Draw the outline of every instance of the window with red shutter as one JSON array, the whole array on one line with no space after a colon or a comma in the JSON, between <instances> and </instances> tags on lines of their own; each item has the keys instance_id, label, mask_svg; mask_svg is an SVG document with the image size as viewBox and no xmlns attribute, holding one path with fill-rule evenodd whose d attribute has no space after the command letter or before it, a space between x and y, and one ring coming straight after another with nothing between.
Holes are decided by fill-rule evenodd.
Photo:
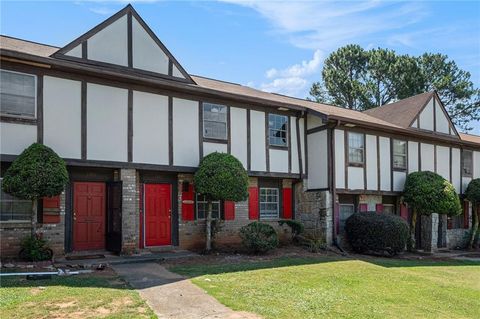
<instances>
[{"instance_id":1,"label":"window with red shutter","mask_svg":"<svg viewBox=\"0 0 480 319\"><path fill-rule=\"evenodd\" d=\"M383 213L384 209L384 205L379 203L380 204L376 204L376 212L379 213Z\"/></svg>"},{"instance_id":2,"label":"window with red shutter","mask_svg":"<svg viewBox=\"0 0 480 319\"><path fill-rule=\"evenodd\" d=\"M195 212L194 211L194 187L192 183L188 183L188 185L184 184L184 188L182 191L182 205L181 203L182 211L182 219L185 221L193 221L194 219Z\"/></svg>"},{"instance_id":3,"label":"window with red shutter","mask_svg":"<svg viewBox=\"0 0 480 319\"><path fill-rule=\"evenodd\" d=\"M46 224L55 224L60 223L60 196L56 196L52 197L44 197L43 200L43 223Z\"/></svg>"},{"instance_id":4,"label":"window with red shutter","mask_svg":"<svg viewBox=\"0 0 480 319\"><path fill-rule=\"evenodd\" d=\"M359 207L359 211L362 212L367 212L368 210L368 204L364 203L362 204L360 204Z\"/></svg>"},{"instance_id":5,"label":"window with red shutter","mask_svg":"<svg viewBox=\"0 0 480 319\"><path fill-rule=\"evenodd\" d=\"M234 220L235 218L235 202L231 201L225 201L224 204L224 219L227 220Z\"/></svg>"},{"instance_id":6,"label":"window with red shutter","mask_svg":"<svg viewBox=\"0 0 480 319\"><path fill-rule=\"evenodd\" d=\"M406 205L405 204L401 204L400 207L400 217L404 219L406 221L408 221L408 209Z\"/></svg>"}]
</instances>

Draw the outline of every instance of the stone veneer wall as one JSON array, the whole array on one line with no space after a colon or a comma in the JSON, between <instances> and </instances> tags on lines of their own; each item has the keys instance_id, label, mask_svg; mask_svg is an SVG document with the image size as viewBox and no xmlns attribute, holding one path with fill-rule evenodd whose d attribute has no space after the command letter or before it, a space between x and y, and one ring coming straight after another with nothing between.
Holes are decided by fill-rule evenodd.
<instances>
[{"instance_id":1,"label":"stone veneer wall","mask_svg":"<svg viewBox=\"0 0 480 319\"><path fill-rule=\"evenodd\" d=\"M306 188L306 181L295 184L295 205L294 209L295 213L295 219L303 223L305 228L305 233L310 235L323 237L328 246L332 244L333 228L333 209L332 196L329 190L321 191L308 191Z\"/></svg>"},{"instance_id":2,"label":"stone veneer wall","mask_svg":"<svg viewBox=\"0 0 480 319\"><path fill-rule=\"evenodd\" d=\"M12 223L6 222L0 223L0 256L2 259L9 258L17 258L19 253L22 240L31 235L32 227L32 223L29 221L26 222L18 223ZM48 242L49 247L53 250L55 256L60 256L64 254L65 224L65 191L60 196L60 222L56 224L46 224L36 223L36 229L37 233L41 233Z\"/></svg>"},{"instance_id":3,"label":"stone veneer wall","mask_svg":"<svg viewBox=\"0 0 480 319\"><path fill-rule=\"evenodd\" d=\"M122 253L129 254L137 251L139 242L139 190L137 186L139 178L138 173L135 169L121 169L119 178L122 182Z\"/></svg>"},{"instance_id":4,"label":"stone veneer wall","mask_svg":"<svg viewBox=\"0 0 480 319\"><path fill-rule=\"evenodd\" d=\"M193 182L193 175L187 174L178 174L178 187L179 191L178 196L179 224L179 246L184 249L189 249L200 250L204 248L205 242L205 220L184 221L182 217L181 207L182 199L181 188L183 181ZM239 236L239 228L254 221L248 218L248 200L235 203L235 220L221 221L221 229L214 238L213 245L218 248L227 248L234 249L240 247L241 243L241 239ZM261 221L271 225L276 229L279 234L279 238L281 242L286 242L291 236L290 231L287 226L279 226L277 220L272 221ZM257 187L257 177L249 177L249 187Z\"/></svg>"}]
</instances>

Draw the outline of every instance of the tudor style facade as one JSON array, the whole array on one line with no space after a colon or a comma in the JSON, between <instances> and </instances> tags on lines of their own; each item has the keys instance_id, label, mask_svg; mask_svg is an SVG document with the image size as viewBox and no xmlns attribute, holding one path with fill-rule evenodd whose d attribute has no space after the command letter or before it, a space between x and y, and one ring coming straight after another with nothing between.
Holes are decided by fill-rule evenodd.
<instances>
[{"instance_id":1,"label":"tudor style facade","mask_svg":"<svg viewBox=\"0 0 480 319\"><path fill-rule=\"evenodd\" d=\"M363 113L255 90L235 84L188 74L130 5L65 47L58 48L4 36L0 37L1 55L1 110L0 119L2 175L14 159L33 142L43 143L56 151L67 162L70 182L61 197L43 200L34 221L58 254L87 250L108 250L127 253L142 249L191 248L203 247L205 203L192 184L194 173L202 157L214 151L229 153L240 159L250 177L249 200L239 203L223 202L214 204L214 216L225 221L215 241L220 245L239 244L238 228L257 219L270 223L287 236L286 230L277 225L280 218L300 219L309 231L322 234L328 243L341 236L343 221L355 210L370 210L407 216L408 210L398 200L407 174L417 170L435 171L451 181L461 195L470 179L480 177L480 138L457 133L435 92L427 93ZM29 202L19 200L2 193L1 230L2 256L16 255L21 238L29 234L32 226ZM442 240L455 246L469 222L468 213L463 224L456 219L449 222L450 228Z\"/></svg>"}]
</instances>

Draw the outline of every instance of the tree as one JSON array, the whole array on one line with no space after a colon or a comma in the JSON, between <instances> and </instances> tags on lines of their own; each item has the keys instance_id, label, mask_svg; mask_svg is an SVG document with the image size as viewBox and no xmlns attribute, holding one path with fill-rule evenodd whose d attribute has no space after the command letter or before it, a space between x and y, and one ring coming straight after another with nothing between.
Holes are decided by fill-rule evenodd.
<instances>
[{"instance_id":1,"label":"tree","mask_svg":"<svg viewBox=\"0 0 480 319\"><path fill-rule=\"evenodd\" d=\"M478 231L479 223L479 217L476 208L480 203L480 178L478 178L470 181L465 192L466 199L470 201L473 205L472 220L472 227L470 236L468 244L468 249L472 249L475 238Z\"/></svg>"},{"instance_id":2,"label":"tree","mask_svg":"<svg viewBox=\"0 0 480 319\"><path fill-rule=\"evenodd\" d=\"M236 202L246 200L248 196L248 176L246 171L240 161L233 156L228 154L215 152L208 155L203 158L200 163L199 168L194 177L194 183L196 192L205 196L207 201L208 209L206 220L206 250L208 253L211 249L211 232L212 210L212 201L216 201L223 200Z\"/></svg>"},{"instance_id":3,"label":"tree","mask_svg":"<svg viewBox=\"0 0 480 319\"><path fill-rule=\"evenodd\" d=\"M313 83L310 92L310 99L317 102L333 104L337 106L358 110L364 110L382 105L428 91L436 90L445 106L454 123L465 130L471 129L468 124L471 121L480 120L480 90L474 86L470 78L470 73L460 69L453 60L448 60L447 55L426 53L418 57L397 54L392 50L379 48L366 51L357 45L348 45L331 53L325 61L322 72L322 81Z\"/></svg>"},{"instance_id":4,"label":"tree","mask_svg":"<svg viewBox=\"0 0 480 319\"><path fill-rule=\"evenodd\" d=\"M32 224L35 224L34 220L37 207L37 201L44 197L52 197L61 194L69 180L65 162L50 148L42 144L34 143L22 152L7 170L3 178L2 187L5 192L21 199L32 201ZM31 233L35 232L34 226Z\"/></svg>"},{"instance_id":5,"label":"tree","mask_svg":"<svg viewBox=\"0 0 480 319\"><path fill-rule=\"evenodd\" d=\"M412 212L410 230L410 238L411 236L410 248L415 248L415 228L418 215L431 215L432 213L445 214L451 216L457 215L461 213L461 206L459 198L452 184L439 175L429 171L424 171L420 172L415 172L408 175L405 183L403 195L404 201L412 208Z\"/></svg>"}]
</instances>

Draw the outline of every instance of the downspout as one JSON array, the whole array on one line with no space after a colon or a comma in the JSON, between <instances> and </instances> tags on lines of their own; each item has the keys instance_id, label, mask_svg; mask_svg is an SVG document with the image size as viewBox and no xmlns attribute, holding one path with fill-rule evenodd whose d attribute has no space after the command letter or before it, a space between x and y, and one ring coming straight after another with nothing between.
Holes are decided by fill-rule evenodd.
<instances>
[{"instance_id":1,"label":"downspout","mask_svg":"<svg viewBox=\"0 0 480 319\"><path fill-rule=\"evenodd\" d=\"M341 121L337 119L335 125L330 129L332 133L330 135L330 149L329 160L331 164L332 171L330 172L331 176L331 185L330 185L332 192L332 225L333 223L332 232L332 241L333 245L339 249L342 253L346 253L340 246L337 241L336 222L336 178L335 173L336 169L335 154L335 144L334 142L335 138L334 133L335 135L335 129L341 125Z\"/></svg>"}]
</instances>

